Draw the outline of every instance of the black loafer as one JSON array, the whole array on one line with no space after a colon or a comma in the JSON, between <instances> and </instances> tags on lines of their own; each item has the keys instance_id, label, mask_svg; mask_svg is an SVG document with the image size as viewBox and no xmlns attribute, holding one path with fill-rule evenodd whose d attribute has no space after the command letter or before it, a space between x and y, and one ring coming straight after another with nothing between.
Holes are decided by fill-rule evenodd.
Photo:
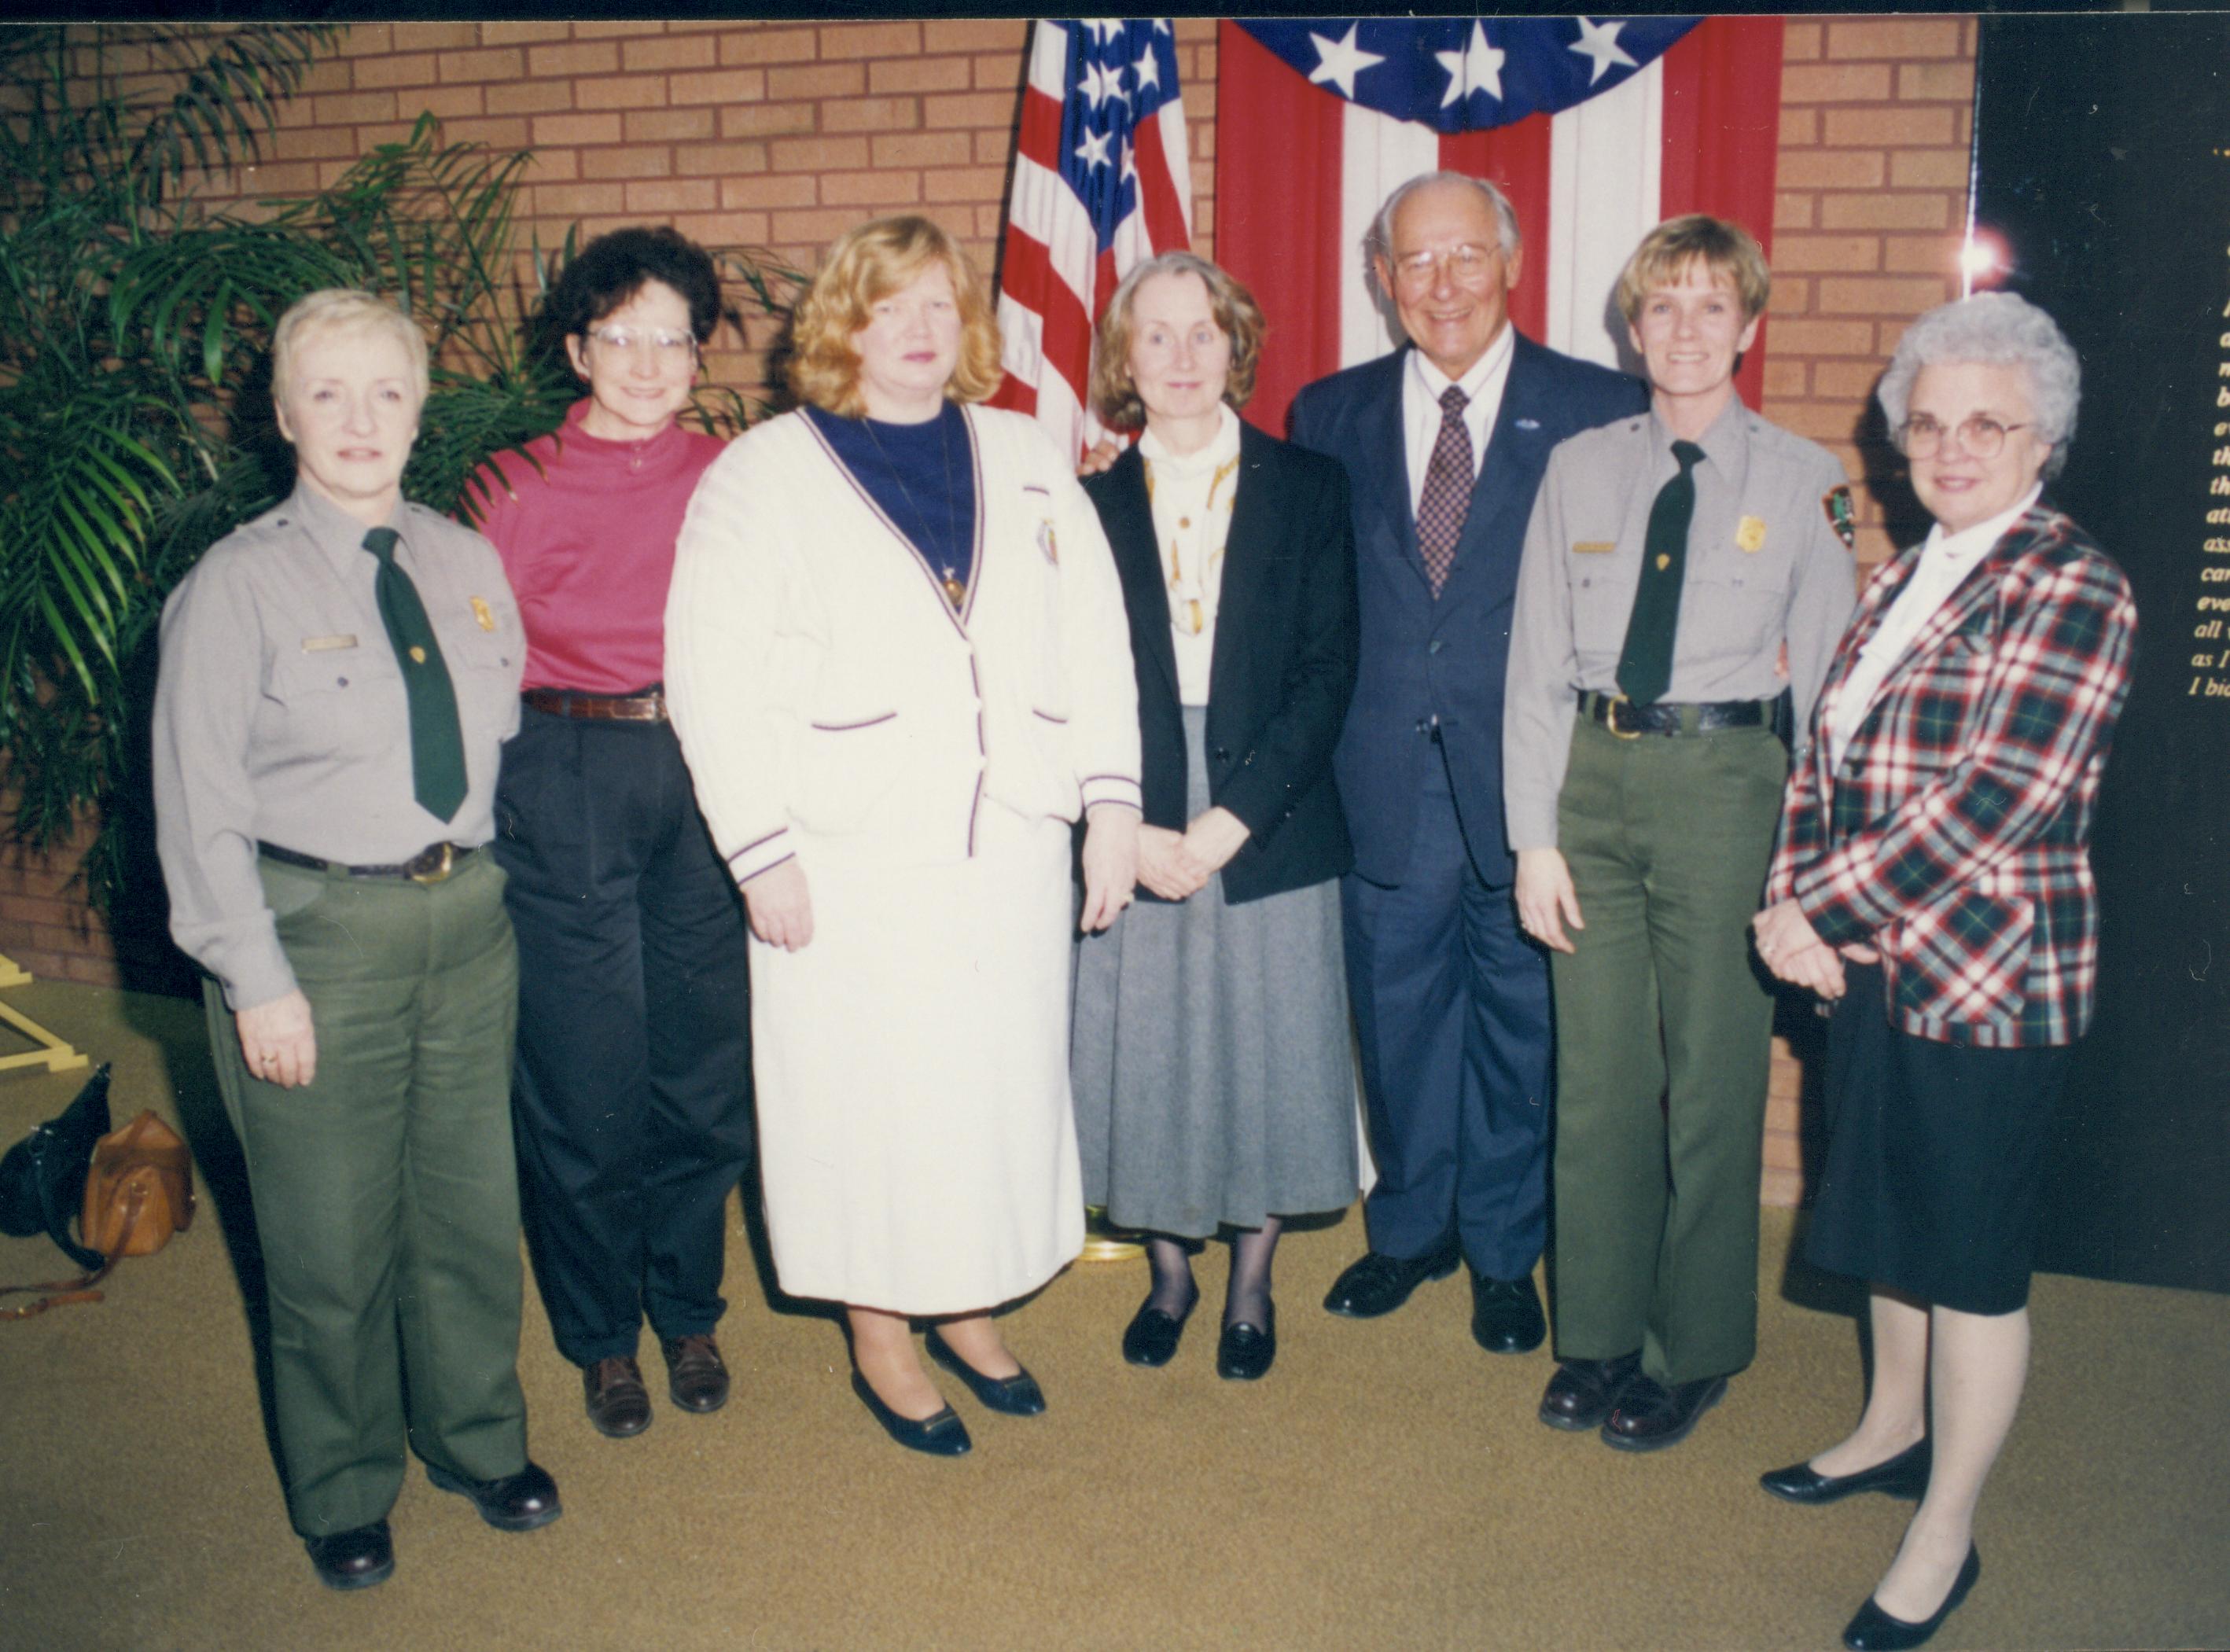
<instances>
[{"instance_id":1,"label":"black loafer","mask_svg":"<svg viewBox=\"0 0 2230 1652\"><path fill-rule=\"evenodd\" d=\"M1597 1429L1615 1408L1640 1368L1639 1351L1612 1359L1573 1358L1562 1361L1546 1386L1538 1410L1539 1420L1550 1426L1571 1432Z\"/></svg>"},{"instance_id":2,"label":"black loafer","mask_svg":"<svg viewBox=\"0 0 2230 1652\"><path fill-rule=\"evenodd\" d=\"M1839 1476L1822 1475L1804 1462L1762 1475L1759 1483L1766 1492L1789 1501L1806 1505L1827 1504L1861 1492L1878 1491L1905 1500L1917 1500L1925 1494L1931 1465L1930 1439L1925 1436L1907 1449L1871 1468Z\"/></svg>"},{"instance_id":3,"label":"black loafer","mask_svg":"<svg viewBox=\"0 0 2230 1652\"><path fill-rule=\"evenodd\" d=\"M1253 1381L1262 1378L1272 1367L1277 1350L1274 1304L1266 1305L1261 1326L1245 1322L1228 1323L1221 1329L1215 1368L1220 1378L1230 1380Z\"/></svg>"},{"instance_id":4,"label":"black loafer","mask_svg":"<svg viewBox=\"0 0 2230 1652\"><path fill-rule=\"evenodd\" d=\"M1970 1544L1970 1550L1942 1606L1928 1619L1915 1623L1894 1617L1879 1608L1871 1595L1846 1628L1842 1641L1852 1652L1904 1652L1924 1644L1966 1597L1979 1577L1981 1567L1978 1550Z\"/></svg>"},{"instance_id":5,"label":"black loafer","mask_svg":"<svg viewBox=\"0 0 2230 1652\"><path fill-rule=\"evenodd\" d=\"M1153 1307L1150 1295L1130 1321L1122 1339L1122 1354L1127 1362L1138 1366L1160 1367L1168 1365L1177 1351L1185 1323L1198 1300L1197 1291L1182 1314L1172 1315Z\"/></svg>"},{"instance_id":6,"label":"black loafer","mask_svg":"<svg viewBox=\"0 0 2230 1652\"><path fill-rule=\"evenodd\" d=\"M1538 1293L1530 1275L1506 1281L1474 1274L1473 1279L1474 1312L1471 1326L1475 1341L1487 1352L1500 1354L1524 1353L1539 1347L1546 1337L1546 1324Z\"/></svg>"},{"instance_id":7,"label":"black loafer","mask_svg":"<svg viewBox=\"0 0 2230 1652\"><path fill-rule=\"evenodd\" d=\"M1723 1377L1677 1384L1668 1388L1643 1373L1638 1372L1600 1429L1600 1438L1616 1449L1639 1452L1666 1449L1685 1438L1703 1414L1724 1397L1728 1380Z\"/></svg>"},{"instance_id":8,"label":"black loafer","mask_svg":"<svg viewBox=\"0 0 2230 1652\"><path fill-rule=\"evenodd\" d=\"M394 1560L389 1522L383 1518L370 1525L325 1536L305 1539L305 1546L320 1583L337 1591L361 1590L377 1585L393 1575Z\"/></svg>"},{"instance_id":9,"label":"black loafer","mask_svg":"<svg viewBox=\"0 0 2230 1652\"><path fill-rule=\"evenodd\" d=\"M944 1339L933 1326L927 1333L925 1344L931 1358L962 1381L986 1409L1009 1416L1027 1416L1041 1415L1047 1409L1039 1384L1025 1367L1009 1378L991 1378L972 1369Z\"/></svg>"},{"instance_id":10,"label":"black loafer","mask_svg":"<svg viewBox=\"0 0 2230 1652\"><path fill-rule=\"evenodd\" d=\"M1421 1282L1445 1278L1454 1271L1460 1259L1453 1241L1420 1258L1398 1258L1371 1251L1348 1267L1337 1281L1323 1303L1327 1311L1347 1318L1379 1317L1401 1307Z\"/></svg>"},{"instance_id":11,"label":"black loafer","mask_svg":"<svg viewBox=\"0 0 2230 1652\"><path fill-rule=\"evenodd\" d=\"M952 1457L969 1454L973 1443L963 1422L948 1404L926 1419L910 1419L895 1412L885 1404L856 1369L852 1375L853 1390L892 1439L906 1449L929 1455Z\"/></svg>"},{"instance_id":12,"label":"black loafer","mask_svg":"<svg viewBox=\"0 0 2230 1652\"><path fill-rule=\"evenodd\" d=\"M556 1483L545 1469L529 1462L519 1472L489 1481L471 1481L428 1463L428 1478L437 1487L468 1498L487 1525L506 1532L525 1532L545 1526L560 1518L562 1508Z\"/></svg>"}]
</instances>

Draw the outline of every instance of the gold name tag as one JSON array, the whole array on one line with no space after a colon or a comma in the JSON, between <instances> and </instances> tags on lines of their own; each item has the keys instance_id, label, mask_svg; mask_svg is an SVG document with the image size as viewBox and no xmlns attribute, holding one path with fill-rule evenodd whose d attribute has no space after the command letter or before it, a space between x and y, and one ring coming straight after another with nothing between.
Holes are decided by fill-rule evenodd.
<instances>
[{"instance_id":1,"label":"gold name tag","mask_svg":"<svg viewBox=\"0 0 2230 1652\"><path fill-rule=\"evenodd\" d=\"M358 637L352 634L304 638L300 646L304 652L313 652L357 648Z\"/></svg>"},{"instance_id":2,"label":"gold name tag","mask_svg":"<svg viewBox=\"0 0 2230 1652\"><path fill-rule=\"evenodd\" d=\"M1595 541L1576 541L1571 543L1570 549L1575 554L1601 554L1612 552L1615 548L1615 542Z\"/></svg>"}]
</instances>

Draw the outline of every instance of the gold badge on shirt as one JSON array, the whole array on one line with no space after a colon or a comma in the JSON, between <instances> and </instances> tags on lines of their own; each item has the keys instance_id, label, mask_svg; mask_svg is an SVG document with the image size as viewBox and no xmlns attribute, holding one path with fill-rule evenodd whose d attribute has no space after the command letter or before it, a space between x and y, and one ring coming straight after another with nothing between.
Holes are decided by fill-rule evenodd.
<instances>
[{"instance_id":1,"label":"gold badge on shirt","mask_svg":"<svg viewBox=\"0 0 2230 1652\"><path fill-rule=\"evenodd\" d=\"M1041 521L1036 534L1036 542L1040 550L1050 564L1058 566L1058 552L1054 524L1049 519Z\"/></svg>"},{"instance_id":2,"label":"gold badge on shirt","mask_svg":"<svg viewBox=\"0 0 2230 1652\"><path fill-rule=\"evenodd\" d=\"M1736 537L1738 548L1746 553L1756 553L1765 543L1766 526L1761 518L1746 514L1740 519Z\"/></svg>"},{"instance_id":3,"label":"gold badge on shirt","mask_svg":"<svg viewBox=\"0 0 2230 1652\"><path fill-rule=\"evenodd\" d=\"M475 595L470 598L470 603L476 623L484 632L493 632L496 629L496 623L492 609L485 598Z\"/></svg>"}]
</instances>

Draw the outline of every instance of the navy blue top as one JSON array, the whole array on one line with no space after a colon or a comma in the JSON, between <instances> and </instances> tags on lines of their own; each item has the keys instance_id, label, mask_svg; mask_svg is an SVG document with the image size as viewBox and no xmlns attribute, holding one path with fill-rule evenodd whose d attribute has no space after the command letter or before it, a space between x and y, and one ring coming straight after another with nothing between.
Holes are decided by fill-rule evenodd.
<instances>
[{"instance_id":1,"label":"navy blue top","mask_svg":"<svg viewBox=\"0 0 2230 1652\"><path fill-rule=\"evenodd\" d=\"M848 469L925 558L938 578L964 586L972 578L976 502L972 452L964 416L957 405L946 400L937 417L914 424L839 416L809 404L805 410Z\"/></svg>"}]
</instances>

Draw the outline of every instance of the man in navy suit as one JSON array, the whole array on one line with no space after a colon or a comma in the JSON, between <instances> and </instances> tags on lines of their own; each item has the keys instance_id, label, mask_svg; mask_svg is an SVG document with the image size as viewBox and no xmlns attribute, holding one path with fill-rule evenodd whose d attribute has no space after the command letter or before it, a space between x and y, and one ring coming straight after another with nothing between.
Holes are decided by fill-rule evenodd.
<instances>
[{"instance_id":1,"label":"man in navy suit","mask_svg":"<svg viewBox=\"0 0 2230 1652\"><path fill-rule=\"evenodd\" d=\"M1515 586L1525 532L1549 451L1564 437L1647 408L1640 382L1534 345L1509 326L1506 296L1521 274L1521 242L1514 210L1492 185L1453 172L1414 177L1390 195L1371 229L1372 268L1412 346L1315 382L1292 404L1293 440L1344 461L1350 479L1362 619L1361 672L1333 762L1357 855L1343 886L1346 959L1377 1180L1364 1205L1370 1252L1344 1271L1324 1301L1331 1313L1370 1318L1397 1308L1419 1284L1468 1261L1473 1274L1473 1335L1489 1352L1522 1353L1540 1345L1546 1328L1531 1274L1544 1245L1551 1075L1549 978L1545 958L1518 926L1501 795L1503 692Z\"/></svg>"}]
</instances>

